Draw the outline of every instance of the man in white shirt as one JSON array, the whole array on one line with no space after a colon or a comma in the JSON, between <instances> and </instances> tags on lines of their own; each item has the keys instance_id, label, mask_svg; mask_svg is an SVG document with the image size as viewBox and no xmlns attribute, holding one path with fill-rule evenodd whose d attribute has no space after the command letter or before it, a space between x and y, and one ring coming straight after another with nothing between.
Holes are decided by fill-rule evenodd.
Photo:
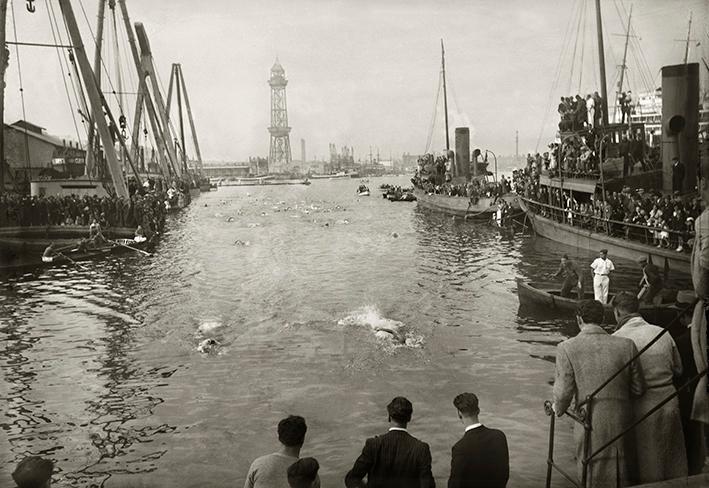
<instances>
[{"instance_id":1,"label":"man in white shirt","mask_svg":"<svg viewBox=\"0 0 709 488\"><path fill-rule=\"evenodd\" d=\"M595 101L590 94L586 97L587 121L587 127L591 128L594 126L595 116Z\"/></svg>"},{"instance_id":2,"label":"man in white shirt","mask_svg":"<svg viewBox=\"0 0 709 488\"><path fill-rule=\"evenodd\" d=\"M594 260L590 267L593 269L594 275L593 281L594 289L594 299L605 305L607 302L609 287L609 275L615 269L611 260L607 258L608 249L602 249L599 254L599 257Z\"/></svg>"}]
</instances>

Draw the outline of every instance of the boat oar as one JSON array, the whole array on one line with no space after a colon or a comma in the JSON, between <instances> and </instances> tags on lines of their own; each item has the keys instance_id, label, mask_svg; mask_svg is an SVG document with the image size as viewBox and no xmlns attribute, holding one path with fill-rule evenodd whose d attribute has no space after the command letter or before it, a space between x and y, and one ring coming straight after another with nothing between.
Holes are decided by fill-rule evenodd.
<instances>
[{"instance_id":1,"label":"boat oar","mask_svg":"<svg viewBox=\"0 0 709 488\"><path fill-rule=\"evenodd\" d=\"M149 256L153 255L152 254L143 250L139 249L117 241L113 241L117 244L121 246L143 254Z\"/></svg>"},{"instance_id":2,"label":"boat oar","mask_svg":"<svg viewBox=\"0 0 709 488\"><path fill-rule=\"evenodd\" d=\"M90 270L86 266L82 265L69 257L62 253L58 253L55 255L62 257L66 259L72 264L84 270Z\"/></svg>"}]
</instances>

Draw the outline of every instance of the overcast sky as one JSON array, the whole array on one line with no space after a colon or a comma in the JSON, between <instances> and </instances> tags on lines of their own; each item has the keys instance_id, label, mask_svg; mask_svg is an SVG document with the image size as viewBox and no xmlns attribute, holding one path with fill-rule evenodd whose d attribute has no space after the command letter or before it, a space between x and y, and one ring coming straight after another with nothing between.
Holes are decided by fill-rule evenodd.
<instances>
[{"instance_id":1,"label":"overcast sky","mask_svg":"<svg viewBox=\"0 0 709 488\"><path fill-rule=\"evenodd\" d=\"M598 90L594 0L449 0L444 2L409 0L259 0L127 0L131 20L145 23L162 82L167 89L171 63L181 62L204 158L209 160L242 161L251 156L268 155L270 112L269 70L278 56L289 81L287 93L293 159L300 159L300 138L306 139L308 159L326 157L329 144L354 146L356 158L378 148L382 158L423 152L431 129L440 71L440 38L445 40L451 126L471 125L472 146L490 149L501 155L515 153L515 130L519 130L521 154L534 149L541 135L542 146L554 137L554 111L559 95ZM633 4L633 29L639 40L629 49L629 79L634 93L660 84L660 67L683 62L685 44L674 40L686 38L689 13L694 12L690 61L709 60L709 2L705 0L636 0ZM18 56L24 84L26 118L57 135L77 135L57 55L54 49L21 47ZM608 90L612 93L623 53L626 13L632 3L627 0L601 0L604 17ZM18 41L53 42L49 19L52 11L46 1L37 1L34 15L25 10L23 1L14 0ZM7 76L5 120L23 119L18 80L18 60L13 46ZM72 1L91 60L95 46L90 31L96 31L96 0ZM124 33L118 34L125 91L136 91L135 74L130 71ZM108 41L105 64L116 87L112 41ZM441 149L443 129L439 115L434 136L435 149ZM130 124L135 97L127 94L124 104ZM8 16L8 40L14 40L12 9ZM60 15L57 1L52 0L55 15ZM85 139L85 130L80 124L78 134Z\"/></svg>"}]
</instances>

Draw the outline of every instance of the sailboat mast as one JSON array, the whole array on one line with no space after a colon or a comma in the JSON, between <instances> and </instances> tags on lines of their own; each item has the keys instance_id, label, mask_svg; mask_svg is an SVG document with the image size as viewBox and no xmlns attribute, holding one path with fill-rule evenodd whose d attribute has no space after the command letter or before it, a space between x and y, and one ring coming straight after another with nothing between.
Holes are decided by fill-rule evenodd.
<instances>
[{"instance_id":1,"label":"sailboat mast","mask_svg":"<svg viewBox=\"0 0 709 488\"><path fill-rule=\"evenodd\" d=\"M596 0L596 12L597 32L599 56L600 78L602 102L602 107L601 107L604 126L608 124L608 102L606 82L606 75L605 62L603 38L601 9L600 4L600 0Z\"/></svg>"},{"instance_id":2,"label":"sailboat mast","mask_svg":"<svg viewBox=\"0 0 709 488\"><path fill-rule=\"evenodd\" d=\"M449 132L448 114L447 99L446 79L445 64L445 55L443 39L441 39L442 66L443 93L444 97L444 110L445 122L446 144L446 151L450 151Z\"/></svg>"}]
</instances>

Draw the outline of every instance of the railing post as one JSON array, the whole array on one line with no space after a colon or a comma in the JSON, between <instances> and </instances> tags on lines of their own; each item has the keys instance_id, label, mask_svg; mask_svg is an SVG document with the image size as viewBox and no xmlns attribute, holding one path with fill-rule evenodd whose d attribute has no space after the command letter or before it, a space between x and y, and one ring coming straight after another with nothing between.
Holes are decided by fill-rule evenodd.
<instances>
[{"instance_id":1,"label":"railing post","mask_svg":"<svg viewBox=\"0 0 709 488\"><path fill-rule=\"evenodd\" d=\"M583 425L584 427L584 441L583 452L582 469L581 486L585 488L587 485L589 466L591 451L592 421L592 405L593 395L586 396L586 405L581 408L585 409L585 413Z\"/></svg>"},{"instance_id":2,"label":"railing post","mask_svg":"<svg viewBox=\"0 0 709 488\"><path fill-rule=\"evenodd\" d=\"M548 450L547 465L546 484L546 488L551 488L551 481L553 465L554 440L555 432L555 419L556 415L551 406L551 402L546 401L544 405L545 410L550 417L549 444Z\"/></svg>"}]
</instances>

